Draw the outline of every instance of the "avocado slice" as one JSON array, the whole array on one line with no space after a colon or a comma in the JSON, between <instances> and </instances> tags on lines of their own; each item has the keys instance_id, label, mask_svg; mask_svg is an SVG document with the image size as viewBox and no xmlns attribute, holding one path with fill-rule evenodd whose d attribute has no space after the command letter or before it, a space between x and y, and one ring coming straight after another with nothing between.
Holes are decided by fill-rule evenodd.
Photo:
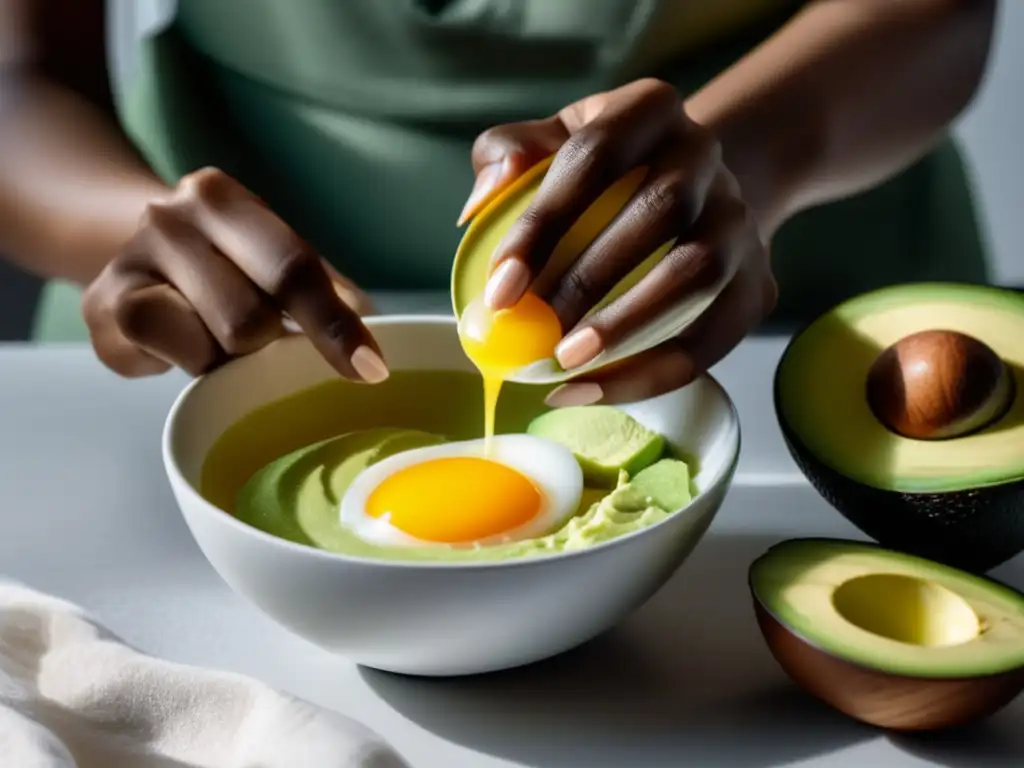
<instances>
[{"instance_id":1,"label":"avocado slice","mask_svg":"<svg viewBox=\"0 0 1024 768\"><path fill-rule=\"evenodd\" d=\"M1000 288L950 283L922 283L888 287L854 297L820 316L791 340L777 367L774 383L774 407L786 444L797 465L826 500L866 534L885 545L977 572L986 571L1024 550L1024 397L1015 394L1024 391L1024 296ZM910 417L951 400L925 396L931 392L983 393L970 402L969 412L949 415L949 423L908 435L877 403L876 392L888 390L889 409ZM958 380L943 376L965 357L947 351L969 349L956 338L992 352L972 368L961 366Z\"/></svg>"},{"instance_id":2,"label":"avocado slice","mask_svg":"<svg viewBox=\"0 0 1024 768\"><path fill-rule=\"evenodd\" d=\"M1024 686L1024 594L995 581L928 560L867 543L829 539L794 539L773 546L749 566L749 585L761 628L772 654L798 684L847 714L883 727L918 730L958 725L992 713L1015 697Z\"/></svg>"},{"instance_id":3,"label":"avocado slice","mask_svg":"<svg viewBox=\"0 0 1024 768\"><path fill-rule=\"evenodd\" d=\"M544 413L534 419L526 428L529 434L559 443L572 451L580 465L586 481L603 487L614 487L621 469L632 476L661 457L665 449L665 437L641 424L623 411L612 406L594 405L561 408Z\"/></svg>"},{"instance_id":4,"label":"avocado slice","mask_svg":"<svg viewBox=\"0 0 1024 768\"><path fill-rule=\"evenodd\" d=\"M644 500L644 506L653 506L671 512L681 509L692 501L691 480L689 468L686 462L672 458L663 458L638 472L629 482L629 487Z\"/></svg>"}]
</instances>

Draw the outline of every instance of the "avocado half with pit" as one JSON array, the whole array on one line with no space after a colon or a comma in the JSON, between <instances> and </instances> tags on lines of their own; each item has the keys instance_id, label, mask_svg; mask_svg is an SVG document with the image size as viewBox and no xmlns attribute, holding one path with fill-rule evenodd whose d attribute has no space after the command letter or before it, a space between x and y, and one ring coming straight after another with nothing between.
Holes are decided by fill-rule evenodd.
<instances>
[{"instance_id":1,"label":"avocado half with pit","mask_svg":"<svg viewBox=\"0 0 1024 768\"><path fill-rule=\"evenodd\" d=\"M987 286L939 283L889 287L852 298L822 315L791 340L776 369L773 404L790 454L817 491L855 526L881 544L975 572L986 572L1024 549L1024 295Z\"/></svg>"},{"instance_id":2,"label":"avocado half with pit","mask_svg":"<svg viewBox=\"0 0 1024 768\"><path fill-rule=\"evenodd\" d=\"M1014 699L1024 687L1024 594L993 580L910 555L866 543L828 539L794 539L773 546L749 567L749 583L758 624L774 658L795 683L846 715L876 726L903 731L934 730L967 724L993 714Z\"/></svg>"}]
</instances>

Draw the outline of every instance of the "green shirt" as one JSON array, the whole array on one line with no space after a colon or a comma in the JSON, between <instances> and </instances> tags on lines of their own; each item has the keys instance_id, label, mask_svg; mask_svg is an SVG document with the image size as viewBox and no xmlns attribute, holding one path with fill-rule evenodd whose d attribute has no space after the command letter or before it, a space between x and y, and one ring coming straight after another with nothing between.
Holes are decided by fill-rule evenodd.
<instances>
[{"instance_id":1,"label":"green shirt","mask_svg":"<svg viewBox=\"0 0 1024 768\"><path fill-rule=\"evenodd\" d=\"M690 94L772 32L802 4L783 0L426 0L110 0L111 62L119 111L124 128L157 171L170 182L203 165L220 166L260 195L321 253L368 290L446 290L453 255L461 235L454 223L473 182L469 153L474 137L489 125L549 115L573 100L645 75L658 75ZM781 290L778 320L799 321L850 295L889 282L929 279L987 280L985 260L962 162L953 142L948 141L898 177L866 194L800 214L782 229L773 243L773 259Z\"/></svg>"}]
</instances>

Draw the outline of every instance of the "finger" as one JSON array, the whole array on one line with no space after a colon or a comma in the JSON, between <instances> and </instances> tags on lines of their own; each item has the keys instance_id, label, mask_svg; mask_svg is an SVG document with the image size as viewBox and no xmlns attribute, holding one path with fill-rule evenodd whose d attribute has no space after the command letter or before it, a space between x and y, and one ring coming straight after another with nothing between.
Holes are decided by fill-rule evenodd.
<instances>
[{"instance_id":1,"label":"finger","mask_svg":"<svg viewBox=\"0 0 1024 768\"><path fill-rule=\"evenodd\" d=\"M193 307L175 288L166 284L157 284L132 291L120 301L116 314L118 324L126 338L151 355L179 367L194 376L204 373L225 359L224 353L206 324Z\"/></svg>"},{"instance_id":2,"label":"finger","mask_svg":"<svg viewBox=\"0 0 1024 768\"><path fill-rule=\"evenodd\" d=\"M208 169L191 175L181 187L195 225L263 291L298 324L324 358L342 375L352 380L375 383L387 378L388 371L378 346L355 312L338 296L321 259L306 242L239 183L217 171Z\"/></svg>"},{"instance_id":3,"label":"finger","mask_svg":"<svg viewBox=\"0 0 1024 768\"><path fill-rule=\"evenodd\" d=\"M534 198L497 247L493 259L493 271L485 292L485 302L493 309L507 308L517 302L567 231L607 188L639 164L671 131L678 130L685 118L678 95L671 87L656 81L641 81L624 87L607 96L607 106L571 135L558 151Z\"/></svg>"},{"instance_id":4,"label":"finger","mask_svg":"<svg viewBox=\"0 0 1024 768\"><path fill-rule=\"evenodd\" d=\"M221 349L229 356L241 356L257 350L284 333L281 313L258 287L172 205L153 205L147 210L141 236L128 246L128 261L138 260L141 267L146 264L163 276L187 301L205 324Z\"/></svg>"},{"instance_id":5,"label":"finger","mask_svg":"<svg viewBox=\"0 0 1024 768\"><path fill-rule=\"evenodd\" d=\"M622 280L652 254L675 237L688 232L700 213L718 167L720 153L713 135L695 125L657 155L644 182L615 219L573 263L559 281L548 300L566 328L572 328Z\"/></svg>"},{"instance_id":6,"label":"finger","mask_svg":"<svg viewBox=\"0 0 1024 768\"><path fill-rule=\"evenodd\" d=\"M100 361L118 375L128 378L133 378L161 374L173 368L172 364L148 353L124 335L116 319L116 309L123 296L135 289L158 284L154 278L144 274L121 273L108 264L103 275L87 288L83 295L82 312L89 331L90 340Z\"/></svg>"},{"instance_id":7,"label":"finger","mask_svg":"<svg viewBox=\"0 0 1024 768\"><path fill-rule=\"evenodd\" d=\"M369 295L361 289L350 279L344 276L326 260L321 260L334 286L334 289L341 299L361 317L372 315L377 312L373 301Z\"/></svg>"},{"instance_id":8,"label":"finger","mask_svg":"<svg viewBox=\"0 0 1024 768\"><path fill-rule=\"evenodd\" d=\"M473 145L471 156L476 179L474 186L457 222L458 227L472 218L515 180L534 165L557 151L570 135L560 117L556 115L546 119L507 124L489 129L478 136Z\"/></svg>"},{"instance_id":9,"label":"finger","mask_svg":"<svg viewBox=\"0 0 1024 768\"><path fill-rule=\"evenodd\" d=\"M714 294L732 279L738 267L748 256L751 249L761 247L759 239L751 235L752 219L745 205L735 198L711 198L684 242L675 246L642 278L619 298L585 318L559 344L555 354L563 368L572 369L588 363L604 350L637 332L655 319L678 312L682 305L699 299L701 295Z\"/></svg>"},{"instance_id":10,"label":"finger","mask_svg":"<svg viewBox=\"0 0 1024 768\"><path fill-rule=\"evenodd\" d=\"M614 404L633 402L657 396L687 385L725 357L770 311L774 304L774 282L765 269L754 267L741 271L705 312L680 336L617 364L580 377L552 391L546 401L552 408L599 403Z\"/></svg>"},{"instance_id":11,"label":"finger","mask_svg":"<svg viewBox=\"0 0 1024 768\"><path fill-rule=\"evenodd\" d=\"M689 383L696 376L694 363L676 341L672 340L628 359L624 364L613 366L593 374L582 376L558 387L549 394L545 401L550 406L556 408L597 404L613 404L633 402L665 393Z\"/></svg>"}]
</instances>

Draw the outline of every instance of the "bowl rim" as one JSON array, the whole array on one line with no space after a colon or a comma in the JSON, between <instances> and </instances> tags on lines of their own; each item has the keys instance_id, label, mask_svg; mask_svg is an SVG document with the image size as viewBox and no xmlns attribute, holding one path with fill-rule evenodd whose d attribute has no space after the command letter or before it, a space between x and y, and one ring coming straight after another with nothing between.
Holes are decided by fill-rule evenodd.
<instances>
[{"instance_id":1,"label":"bowl rim","mask_svg":"<svg viewBox=\"0 0 1024 768\"><path fill-rule=\"evenodd\" d=\"M442 569L467 570L540 567L569 559L597 556L601 552L621 546L643 536L654 535L681 514L694 507L703 496L714 493L730 483L738 463L742 440L741 424L735 404L723 386L712 374L706 372L697 377L707 381L724 400L732 439L727 462L702 494L658 522L582 549L555 552L536 556L473 560L404 560L339 553L288 540L251 526L207 500L184 475L175 458L172 446L180 412L195 390L234 362L230 362L187 383L174 400L165 418L161 438L161 453L165 472L176 487L175 500L181 515L186 516L183 506L186 502L202 514L214 517L243 536L249 536L275 547L317 560L369 567L437 570ZM376 327L415 324L456 326L456 319L448 316L410 313L366 316L363 321L371 331ZM300 333L290 332L275 343L308 343L306 337ZM187 499L178 500L177 493L183 493Z\"/></svg>"}]
</instances>

